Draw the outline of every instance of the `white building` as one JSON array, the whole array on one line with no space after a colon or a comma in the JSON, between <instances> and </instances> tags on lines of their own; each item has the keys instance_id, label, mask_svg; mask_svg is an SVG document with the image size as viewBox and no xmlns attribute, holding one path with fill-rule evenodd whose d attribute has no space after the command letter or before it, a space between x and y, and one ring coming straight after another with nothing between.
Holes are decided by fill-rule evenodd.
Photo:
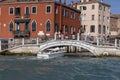
<instances>
[{"instance_id":1,"label":"white building","mask_svg":"<svg viewBox=\"0 0 120 80\"><path fill-rule=\"evenodd\" d=\"M79 2L73 3L72 6L80 10L81 12L81 26L83 30L84 28L84 34L87 35L85 34L90 33L90 35L94 37L101 36L106 35L104 34L108 35L109 34L110 26L110 5L103 2L103 0L100 1L96 0L82 0Z\"/></svg>"}]
</instances>

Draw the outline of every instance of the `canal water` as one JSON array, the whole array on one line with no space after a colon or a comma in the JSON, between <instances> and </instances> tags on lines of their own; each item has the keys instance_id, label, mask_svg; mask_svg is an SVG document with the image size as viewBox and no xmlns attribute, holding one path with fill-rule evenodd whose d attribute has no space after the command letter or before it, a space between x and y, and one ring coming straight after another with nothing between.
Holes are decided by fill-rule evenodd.
<instances>
[{"instance_id":1,"label":"canal water","mask_svg":"<svg viewBox=\"0 0 120 80\"><path fill-rule=\"evenodd\" d=\"M111 57L107 58L94 58L88 57L72 58L64 57L53 59L47 60L43 60L37 59L34 57L22 57L8 56L10 57L4 56L0 56L0 80L120 80L120 58Z\"/></svg>"}]
</instances>

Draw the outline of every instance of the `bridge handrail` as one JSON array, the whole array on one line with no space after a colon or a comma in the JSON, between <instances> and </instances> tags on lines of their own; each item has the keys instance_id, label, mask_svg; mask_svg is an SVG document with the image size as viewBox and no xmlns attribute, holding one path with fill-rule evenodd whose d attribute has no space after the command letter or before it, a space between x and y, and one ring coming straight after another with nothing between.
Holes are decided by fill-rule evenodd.
<instances>
[{"instance_id":1,"label":"bridge handrail","mask_svg":"<svg viewBox=\"0 0 120 80\"><path fill-rule=\"evenodd\" d=\"M102 46L104 45L99 45L99 46L85 41L79 40L80 41L76 40L68 40L74 44L75 42L78 43L85 43L83 44L87 45L98 48L115 48L115 46L104 46L106 45ZM39 44L42 45L46 44L43 48L47 46L48 46L49 43L56 42L54 43L59 42L61 43L63 41L69 41L67 40L51 40L44 43Z\"/></svg>"}]
</instances>

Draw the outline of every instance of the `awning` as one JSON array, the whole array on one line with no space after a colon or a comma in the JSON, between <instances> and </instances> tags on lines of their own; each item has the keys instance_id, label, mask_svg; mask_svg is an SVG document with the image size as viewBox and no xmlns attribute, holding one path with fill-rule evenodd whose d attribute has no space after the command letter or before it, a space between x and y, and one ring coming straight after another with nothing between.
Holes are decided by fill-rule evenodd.
<instances>
[{"instance_id":1,"label":"awning","mask_svg":"<svg viewBox=\"0 0 120 80\"><path fill-rule=\"evenodd\" d=\"M30 19L18 19L13 21L16 23L23 23L30 22Z\"/></svg>"}]
</instances>

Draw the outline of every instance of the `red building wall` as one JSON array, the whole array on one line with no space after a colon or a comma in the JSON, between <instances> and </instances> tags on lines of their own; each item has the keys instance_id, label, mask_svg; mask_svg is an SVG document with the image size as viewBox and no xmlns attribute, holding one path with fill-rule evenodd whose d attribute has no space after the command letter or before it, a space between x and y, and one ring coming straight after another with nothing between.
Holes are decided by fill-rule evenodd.
<instances>
[{"instance_id":1,"label":"red building wall","mask_svg":"<svg viewBox=\"0 0 120 80\"><path fill-rule=\"evenodd\" d=\"M59 26L59 32L63 26L64 28L64 25L66 25L70 28L71 27L69 26L74 26L76 31L75 32L77 33L80 26L79 16L80 12L71 8L68 7L60 3L59 5L59 3L51 2L45 2L39 3L40 2L36 3L12 3L2 4L1 2L0 7L0 13L1 11L0 18L0 38L12 38L14 37L13 33L9 31L9 26L10 22L13 22L14 24L14 31L16 28L16 24L14 20L25 19L27 18L24 18L25 8L27 5L30 9L30 17L26 19L30 19L30 25L29 23L30 33L30 37L38 37L38 33L39 31L43 31L45 34L49 34L53 36L54 34L54 27L56 22ZM20 18L16 18L14 14L13 15L9 15L9 8L12 7L15 9L16 7L20 7L21 11L21 15ZM51 30L50 32L46 32L46 23L49 19L51 23ZM67 9L69 12L69 16L67 17L63 16L62 14L62 10L63 8ZM34 20L37 24L37 30L34 32L32 32L32 23ZM52 10L50 14L46 13L46 6L49 5L53 8L50 10ZM36 6L37 8L37 14L32 14L31 11L33 10L31 10L33 6ZM76 17L75 19L71 19L70 17L70 12L73 11L75 12L75 17ZM20 23L20 30L24 30L24 23ZM58 8L58 14L55 14L55 6L59 7ZM70 34L70 29L69 30L68 34Z\"/></svg>"}]
</instances>

